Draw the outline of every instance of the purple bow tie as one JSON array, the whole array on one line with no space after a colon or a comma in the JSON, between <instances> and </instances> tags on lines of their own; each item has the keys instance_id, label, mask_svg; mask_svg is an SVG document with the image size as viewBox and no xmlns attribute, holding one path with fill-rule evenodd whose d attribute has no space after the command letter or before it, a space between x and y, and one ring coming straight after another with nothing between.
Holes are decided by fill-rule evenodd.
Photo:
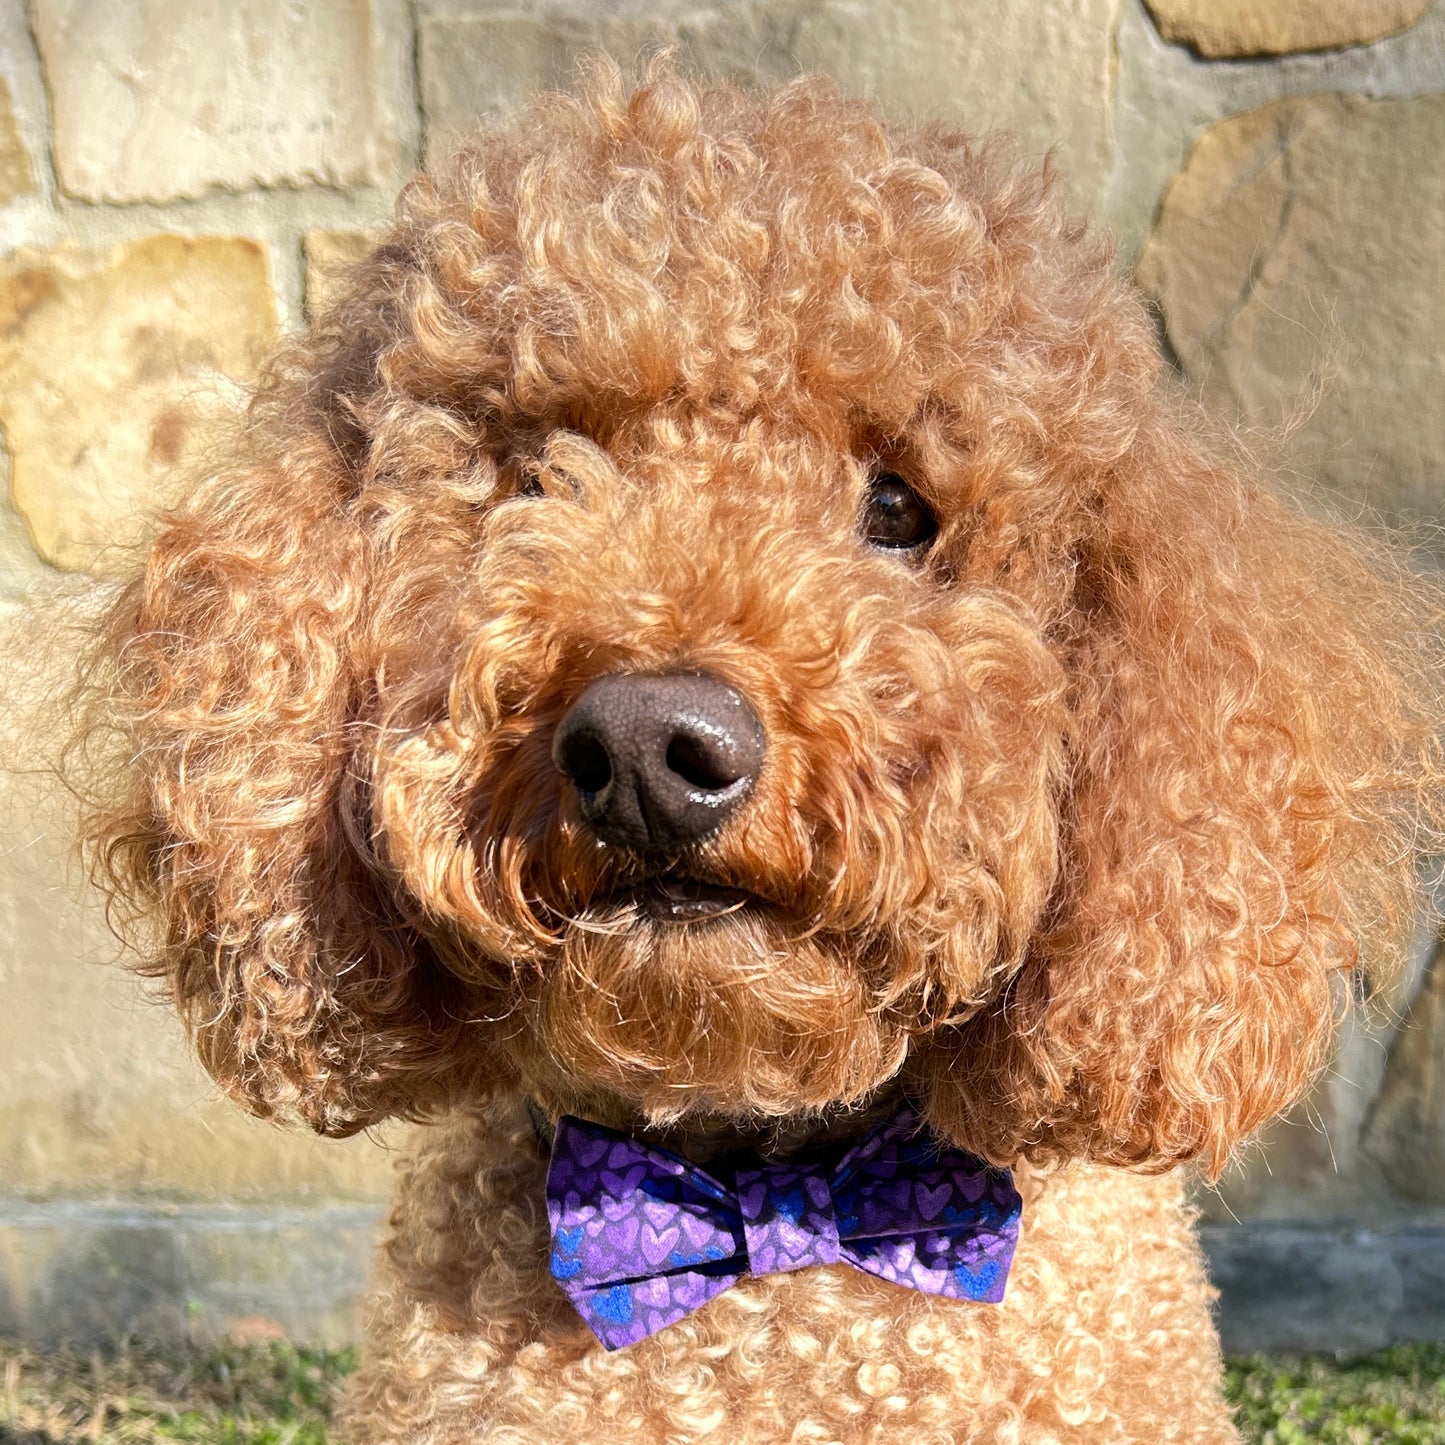
<instances>
[{"instance_id":1,"label":"purple bow tie","mask_svg":"<svg viewBox=\"0 0 1445 1445\"><path fill-rule=\"evenodd\" d=\"M1001 1301L1018 1233L1021 1201L1008 1174L925 1133L914 1110L906 1107L839 1156L770 1164L754 1159L734 1171L731 1187L675 1154L590 1122L564 1115L557 1124L546 1185L552 1240L551 1271L606 1349L628 1346L680 1319L734 1284L745 1273L760 1275L841 1262L921 1292L983 1302Z\"/></svg>"}]
</instances>

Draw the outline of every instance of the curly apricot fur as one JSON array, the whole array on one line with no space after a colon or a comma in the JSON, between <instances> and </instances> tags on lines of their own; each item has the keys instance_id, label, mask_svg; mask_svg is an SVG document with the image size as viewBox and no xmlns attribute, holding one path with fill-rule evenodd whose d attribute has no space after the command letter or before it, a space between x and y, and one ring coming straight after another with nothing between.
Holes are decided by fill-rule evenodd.
<instances>
[{"instance_id":1,"label":"curly apricot fur","mask_svg":"<svg viewBox=\"0 0 1445 1445\"><path fill-rule=\"evenodd\" d=\"M1199 1269L1174 1186L1110 1183L1097 1164L1221 1166L1234 1143L1299 1094L1323 1059L1343 972L1388 957L1416 904L1412 857L1439 819L1441 686L1431 597L1383 550L1274 501L1161 380L1149 323L1093 238L1054 209L1047 176L1015 170L956 133L893 129L814 79L763 96L692 88L662 63L634 91L599 64L580 99L553 97L403 194L394 226L332 312L275 358L224 464L197 486L115 608L93 684L93 724L125 760L92 828L101 873L116 896L163 925L144 968L167 983L212 1074L252 1110L344 1134L387 1116L453 1113L399 1204L390 1295L356 1416L365 1439L451 1440L494 1418L499 1439L544 1439L551 1408L668 1439L803 1439L1044 1439L1094 1419L1099 1439L1225 1439ZM685 1132L829 1119L901 1088L924 1100L938 1129L996 1161L1070 1165L1037 1185L1041 1211L1136 1193L1140 1235L1115 1262L1134 1302L1066 1318L1029 1294L995 1325L828 1272L740 1287L631 1363L599 1360L539 1272L534 1167L478 1141L475 1112L488 1092ZM699 931L658 928L611 899L637 865L592 842L550 760L551 732L573 698L606 672L714 672L747 695L769 734L769 761L749 806L681 862L767 904ZM917 564L866 547L856 527L869 468L907 475L940 517L937 541ZM464 1265L473 1207L429 1204L436 1169L483 1193L527 1172L529 1227ZM1096 1369L1105 1417L1042 1387L1020 1341L1035 1326ZM871 1329L926 1333L938 1315L931 1365L839 1383ZM831 1385L788 1404L747 1370L785 1358ZM1197 1385L1173 1435L1157 1424L1160 1359ZM1167 1297L1182 1301L1155 1360L1119 1341ZM1089 1254L1082 1233L1041 1227L1039 1269ZM751 1399L742 1433L726 1434L729 1390ZM945 1425L968 1398L978 1424Z\"/></svg>"}]
</instances>

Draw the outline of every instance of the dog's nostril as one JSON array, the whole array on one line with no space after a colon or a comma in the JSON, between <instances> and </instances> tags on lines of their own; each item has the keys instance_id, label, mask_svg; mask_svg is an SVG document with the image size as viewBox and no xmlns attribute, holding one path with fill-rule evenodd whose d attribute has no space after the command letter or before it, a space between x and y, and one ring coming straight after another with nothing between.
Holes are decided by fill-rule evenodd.
<instances>
[{"instance_id":1,"label":"dog's nostril","mask_svg":"<svg viewBox=\"0 0 1445 1445\"><path fill-rule=\"evenodd\" d=\"M562 769L581 792L594 794L600 793L611 780L613 773L611 760L604 745L594 735L582 734L569 738L561 751L559 761Z\"/></svg>"},{"instance_id":2,"label":"dog's nostril","mask_svg":"<svg viewBox=\"0 0 1445 1445\"><path fill-rule=\"evenodd\" d=\"M673 735L666 748L665 759L668 769L695 788L708 791L719 791L733 784L741 774L727 767L720 751L709 738L683 733Z\"/></svg>"}]
</instances>

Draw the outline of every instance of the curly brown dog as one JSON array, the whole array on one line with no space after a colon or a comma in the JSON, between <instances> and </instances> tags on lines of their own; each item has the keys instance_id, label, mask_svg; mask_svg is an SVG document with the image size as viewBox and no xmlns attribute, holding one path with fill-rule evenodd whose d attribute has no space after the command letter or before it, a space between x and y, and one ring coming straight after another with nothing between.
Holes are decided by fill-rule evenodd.
<instances>
[{"instance_id":1,"label":"curly brown dog","mask_svg":"<svg viewBox=\"0 0 1445 1445\"><path fill-rule=\"evenodd\" d=\"M109 887L162 929L143 966L166 983L210 1072L250 1110L344 1136L393 1115L429 1121L402 1176L349 1429L365 1442L984 1442L1232 1440L1206 1283L1176 1165L1197 1158L1209 1171L1311 1080L1358 962L1389 957L1414 906L1412 847L1440 815L1439 687L1421 594L1383 553L1273 501L1162 383L1150 323L1096 241L1054 208L1046 175L1013 170L954 132L893 128L815 79L761 97L693 87L661 64L632 92L610 68L407 189L394 226L333 310L275 360L227 460L170 520L113 613L94 692L127 767L92 829ZM763 1162L858 1138L907 1100L937 1140L1015 1171L1023 1231L1002 1304L941 1299L839 1263L754 1276L629 1348L604 1350L549 1272L545 1142L564 1114L617 1128L705 1165L746 1151Z\"/></svg>"}]
</instances>

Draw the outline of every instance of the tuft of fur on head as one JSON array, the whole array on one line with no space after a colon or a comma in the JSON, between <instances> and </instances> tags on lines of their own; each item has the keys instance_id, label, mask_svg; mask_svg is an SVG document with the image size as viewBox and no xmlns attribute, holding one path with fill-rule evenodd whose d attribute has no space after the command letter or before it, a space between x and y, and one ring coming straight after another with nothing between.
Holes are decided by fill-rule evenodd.
<instances>
[{"instance_id":1,"label":"tuft of fur on head","mask_svg":"<svg viewBox=\"0 0 1445 1445\"><path fill-rule=\"evenodd\" d=\"M91 834L106 885L163 926L145 969L166 981L210 1070L249 1107L340 1133L500 1084L664 1120L703 1114L777 1118L857 1105L888 1086L915 1091L943 1131L992 1158L1079 1156L1157 1166L1198 1155L1218 1169L1232 1143L1297 1094L1318 1065L1335 1016L1332 978L1385 951L1415 903L1411 851L1441 815L1441 682L1432 597L1381 549L1289 511L1208 445L1196 416L1161 383L1148 320L1084 229L1058 214L1045 176L1019 171L952 131L894 129L815 78L761 96L693 86L660 62L634 90L600 64L579 99L555 97L406 189L392 230L317 327L277 356L225 461L169 519L96 650L90 726L116 743L115 790L95 808ZM591 838L549 756L555 725L592 680L617 671L715 673L748 698L769 736L766 767L745 809L671 865L757 900L705 925L659 925L628 901L643 865ZM870 548L858 530L869 477L880 467L904 475L939 517L936 541L917 558Z\"/></svg>"}]
</instances>

